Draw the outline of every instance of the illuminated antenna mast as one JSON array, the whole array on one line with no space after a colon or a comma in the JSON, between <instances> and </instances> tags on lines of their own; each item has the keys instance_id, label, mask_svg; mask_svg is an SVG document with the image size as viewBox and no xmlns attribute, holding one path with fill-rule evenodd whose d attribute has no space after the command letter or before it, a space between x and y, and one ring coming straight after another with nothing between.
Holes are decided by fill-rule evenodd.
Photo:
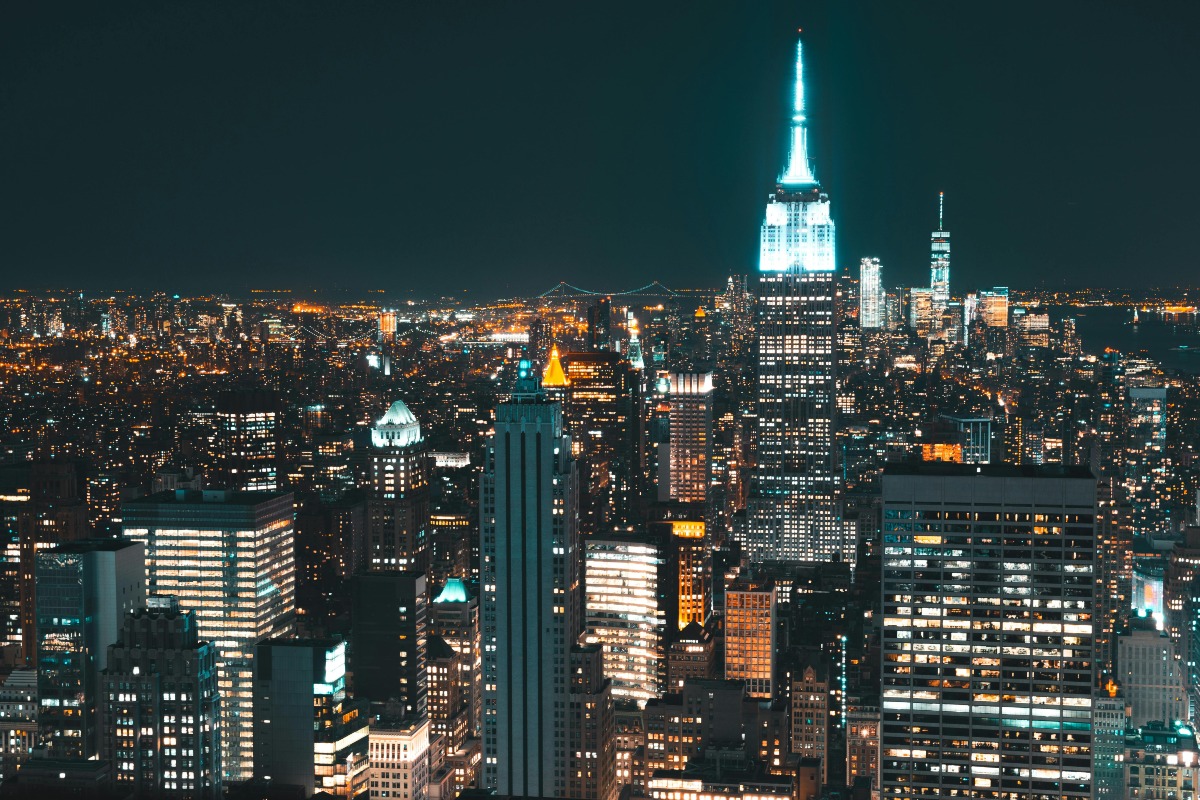
<instances>
[{"instance_id":1,"label":"illuminated antenna mast","mask_svg":"<svg viewBox=\"0 0 1200 800\"><path fill-rule=\"evenodd\" d=\"M944 228L943 221L944 199L944 192L939 192L939 226L938 230L943 232Z\"/></svg>"},{"instance_id":2,"label":"illuminated antenna mast","mask_svg":"<svg viewBox=\"0 0 1200 800\"><path fill-rule=\"evenodd\" d=\"M797 41L796 50L795 76L791 138L787 169L779 179L779 183L785 185L816 185L817 181L812 172L807 152L805 103L803 73L803 53L802 42Z\"/></svg>"}]
</instances>

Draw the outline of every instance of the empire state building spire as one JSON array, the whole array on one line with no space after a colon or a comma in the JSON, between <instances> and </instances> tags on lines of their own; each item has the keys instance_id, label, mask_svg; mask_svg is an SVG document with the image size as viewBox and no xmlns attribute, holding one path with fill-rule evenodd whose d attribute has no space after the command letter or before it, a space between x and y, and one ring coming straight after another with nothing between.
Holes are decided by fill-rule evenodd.
<instances>
[{"instance_id":1,"label":"empire state building spire","mask_svg":"<svg viewBox=\"0 0 1200 800\"><path fill-rule=\"evenodd\" d=\"M780 184L786 186L817 185L817 181L813 174L807 153L805 104L803 76L803 43L798 41L796 48L796 61L793 112L791 128L792 136L787 169L779 179Z\"/></svg>"}]
</instances>

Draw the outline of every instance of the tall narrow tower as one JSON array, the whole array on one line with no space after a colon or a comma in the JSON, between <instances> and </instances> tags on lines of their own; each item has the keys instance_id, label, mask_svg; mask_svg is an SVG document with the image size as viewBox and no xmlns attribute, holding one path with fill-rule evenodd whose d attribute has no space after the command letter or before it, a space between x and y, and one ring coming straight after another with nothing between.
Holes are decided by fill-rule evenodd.
<instances>
[{"instance_id":1,"label":"tall narrow tower","mask_svg":"<svg viewBox=\"0 0 1200 800\"><path fill-rule=\"evenodd\" d=\"M798 43L791 148L787 167L768 202L761 234L757 320L757 360L758 452L751 499L751 518L745 544L752 560L823 561L839 554L845 560L854 559L854 542L847 538L841 516L842 479L837 469L834 446L835 382L835 233L828 196L813 175L807 153L802 54L802 44Z\"/></svg>"},{"instance_id":2,"label":"tall narrow tower","mask_svg":"<svg viewBox=\"0 0 1200 800\"><path fill-rule=\"evenodd\" d=\"M934 319L939 321L949 302L950 294L950 233L944 229L944 192L939 192L939 209L938 230L931 233L931 284Z\"/></svg>"},{"instance_id":3,"label":"tall narrow tower","mask_svg":"<svg viewBox=\"0 0 1200 800\"><path fill-rule=\"evenodd\" d=\"M578 532L577 475L569 436L565 435L560 404L548 401L529 361L522 361L512 399L497 406L494 435L487 446L481 486L481 571L483 632L484 754L484 787L504 795L572 797L568 794L570 654L582 631L580 602L581 556Z\"/></svg>"}]
</instances>

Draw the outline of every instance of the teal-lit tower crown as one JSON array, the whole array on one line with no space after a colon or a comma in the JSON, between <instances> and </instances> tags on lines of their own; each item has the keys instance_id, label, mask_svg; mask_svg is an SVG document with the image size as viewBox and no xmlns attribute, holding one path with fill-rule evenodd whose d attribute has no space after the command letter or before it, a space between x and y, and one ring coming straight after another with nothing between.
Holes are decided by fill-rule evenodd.
<instances>
[{"instance_id":1,"label":"teal-lit tower crown","mask_svg":"<svg viewBox=\"0 0 1200 800\"><path fill-rule=\"evenodd\" d=\"M803 68L803 42L797 42L795 80L790 147L786 170L779 176L775 193L770 197L761 231L760 268L761 272L808 271L835 271L834 226L830 213L829 200L814 175L808 155Z\"/></svg>"},{"instance_id":2,"label":"teal-lit tower crown","mask_svg":"<svg viewBox=\"0 0 1200 800\"><path fill-rule=\"evenodd\" d=\"M797 44L790 147L786 166L767 205L762 225L757 306L757 373L756 400L758 415L757 459L751 487L750 522L743 545L753 561L826 561L836 557L853 563L856 547L840 516L842 487L834 441L836 398L835 234L828 197L815 177L808 157L802 44Z\"/></svg>"}]
</instances>

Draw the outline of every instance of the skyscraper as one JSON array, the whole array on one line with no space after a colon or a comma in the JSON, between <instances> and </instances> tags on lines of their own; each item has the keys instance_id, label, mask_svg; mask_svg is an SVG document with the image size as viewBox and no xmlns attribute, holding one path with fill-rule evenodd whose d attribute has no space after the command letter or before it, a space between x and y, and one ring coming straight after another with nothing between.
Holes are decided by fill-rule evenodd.
<instances>
[{"instance_id":1,"label":"skyscraper","mask_svg":"<svg viewBox=\"0 0 1200 800\"><path fill-rule=\"evenodd\" d=\"M93 539L61 544L36 555L37 611L37 662L40 711L39 726L44 745L55 758L96 758L101 740L97 713L100 690L100 676L107 663L108 646L116 641L126 614L143 604L145 597L145 550L143 545L118 539Z\"/></svg>"},{"instance_id":2,"label":"skyscraper","mask_svg":"<svg viewBox=\"0 0 1200 800\"><path fill-rule=\"evenodd\" d=\"M418 718L425 716L427 707L427 667L426 662L428 598L426 577L421 572L369 572L355 576L352 581L352 629L351 636L354 697L378 702L393 702L395 712Z\"/></svg>"},{"instance_id":3,"label":"skyscraper","mask_svg":"<svg viewBox=\"0 0 1200 800\"><path fill-rule=\"evenodd\" d=\"M929 462L887 466L883 479L884 521L881 791L896 800L956 796L979 798L1090 798L1092 789L1092 700L1094 673L1096 480L1087 468L991 466Z\"/></svg>"},{"instance_id":4,"label":"skyscraper","mask_svg":"<svg viewBox=\"0 0 1200 800\"><path fill-rule=\"evenodd\" d=\"M224 391L218 399L216 407L216 459L214 467L215 485L222 488L249 491L278 489L279 423L281 400L276 392L265 390Z\"/></svg>"},{"instance_id":5,"label":"skyscraper","mask_svg":"<svg viewBox=\"0 0 1200 800\"><path fill-rule=\"evenodd\" d=\"M667 634L675 633L677 613L673 607L678 601L671 586L670 545L665 538L624 532L592 534L585 541L586 642L603 648L603 674L612 680L612 694L618 701L635 701L640 705L661 695L664 687Z\"/></svg>"},{"instance_id":6,"label":"skyscraper","mask_svg":"<svg viewBox=\"0 0 1200 800\"><path fill-rule=\"evenodd\" d=\"M711 372L699 373L686 373L672 372L670 376L669 413L669 442L668 479L665 486L659 485L659 499L703 504L707 501L712 475L712 448L713 422L712 418L713 376Z\"/></svg>"},{"instance_id":7,"label":"skyscraper","mask_svg":"<svg viewBox=\"0 0 1200 800\"><path fill-rule=\"evenodd\" d=\"M859 323L862 330L878 330L885 327L885 291L882 281L882 268L879 258L863 258L860 263L859 306Z\"/></svg>"},{"instance_id":8,"label":"skyscraper","mask_svg":"<svg viewBox=\"0 0 1200 800\"><path fill-rule=\"evenodd\" d=\"M837 468L834 435L836 402L835 355L835 239L829 199L812 173L807 154L802 52L798 43L791 147L788 164L769 200L762 227L759 270L757 380L758 439L757 465L751 491L751 520L745 545L752 560L821 561L840 554L846 560L854 559L854 542L841 520L841 474Z\"/></svg>"},{"instance_id":9,"label":"skyscraper","mask_svg":"<svg viewBox=\"0 0 1200 800\"><path fill-rule=\"evenodd\" d=\"M396 400L371 429L372 448L369 453L370 481L367 514L367 569L372 570L413 570L427 573L429 565L430 494L428 456L417 419L402 400Z\"/></svg>"},{"instance_id":10,"label":"skyscraper","mask_svg":"<svg viewBox=\"0 0 1200 800\"><path fill-rule=\"evenodd\" d=\"M365 702L348 699L346 689L346 642L333 640L271 639L258 643L254 665L255 679L254 701L256 714L254 722L255 767L257 774L279 783L303 786L307 797L317 790L336 796L354 797L368 786L368 722Z\"/></svg>"},{"instance_id":11,"label":"skyscraper","mask_svg":"<svg viewBox=\"0 0 1200 800\"><path fill-rule=\"evenodd\" d=\"M949 302L950 294L950 233L944 230L943 212L944 208L944 193L939 193L939 228L931 234L931 271L930 288L932 292L933 314L935 320L940 320L942 314Z\"/></svg>"},{"instance_id":12,"label":"skyscraper","mask_svg":"<svg viewBox=\"0 0 1200 800\"><path fill-rule=\"evenodd\" d=\"M175 597L152 597L125 616L118 640L108 647L107 667L102 671L100 709L102 735L100 756L112 764L114 784L141 797L218 799L222 797L221 742L214 644L200 639L194 611L181 610Z\"/></svg>"},{"instance_id":13,"label":"skyscraper","mask_svg":"<svg viewBox=\"0 0 1200 800\"><path fill-rule=\"evenodd\" d=\"M581 509L582 520L587 532L630 522L636 512L637 472L639 464L640 420L637 407L642 374L617 352L601 350L595 352L566 354L562 359L567 387L562 413L577 457L587 466L587 506Z\"/></svg>"},{"instance_id":14,"label":"skyscraper","mask_svg":"<svg viewBox=\"0 0 1200 800\"><path fill-rule=\"evenodd\" d=\"M979 317L987 327L1003 329L1008 327L1009 309L1009 292L1007 287L997 287L989 291L982 291L978 293L977 305Z\"/></svg>"},{"instance_id":15,"label":"skyscraper","mask_svg":"<svg viewBox=\"0 0 1200 800\"><path fill-rule=\"evenodd\" d=\"M521 361L512 398L497 407L494 433L488 444L480 490L481 525L484 698L484 787L505 794L548 797L568 795L568 749L569 655L582 630L580 602L581 554L578 530L578 487L570 437L565 434L560 406L547 401L529 361Z\"/></svg>"},{"instance_id":16,"label":"skyscraper","mask_svg":"<svg viewBox=\"0 0 1200 800\"><path fill-rule=\"evenodd\" d=\"M235 492L219 490L175 490L133 500L124 506L124 537L146 545L146 571L150 593L177 596L181 607L195 611L200 636L215 643L222 716L223 766L225 780L245 780L253 777L253 663L255 643L266 637L291 634L295 610L293 495L279 492Z\"/></svg>"},{"instance_id":17,"label":"skyscraper","mask_svg":"<svg viewBox=\"0 0 1200 800\"><path fill-rule=\"evenodd\" d=\"M740 579L725 591L725 679L745 681L747 696L769 700L774 697L775 678L774 674L775 660L777 612L777 594L774 584Z\"/></svg>"},{"instance_id":18,"label":"skyscraper","mask_svg":"<svg viewBox=\"0 0 1200 800\"><path fill-rule=\"evenodd\" d=\"M455 578L447 582L440 593L429 606L430 623L429 634L441 638L461 656L459 681L461 693L466 699L470 709L468 731L469 737L480 737L482 725L482 650L478 598L469 596L462 580Z\"/></svg>"}]
</instances>

